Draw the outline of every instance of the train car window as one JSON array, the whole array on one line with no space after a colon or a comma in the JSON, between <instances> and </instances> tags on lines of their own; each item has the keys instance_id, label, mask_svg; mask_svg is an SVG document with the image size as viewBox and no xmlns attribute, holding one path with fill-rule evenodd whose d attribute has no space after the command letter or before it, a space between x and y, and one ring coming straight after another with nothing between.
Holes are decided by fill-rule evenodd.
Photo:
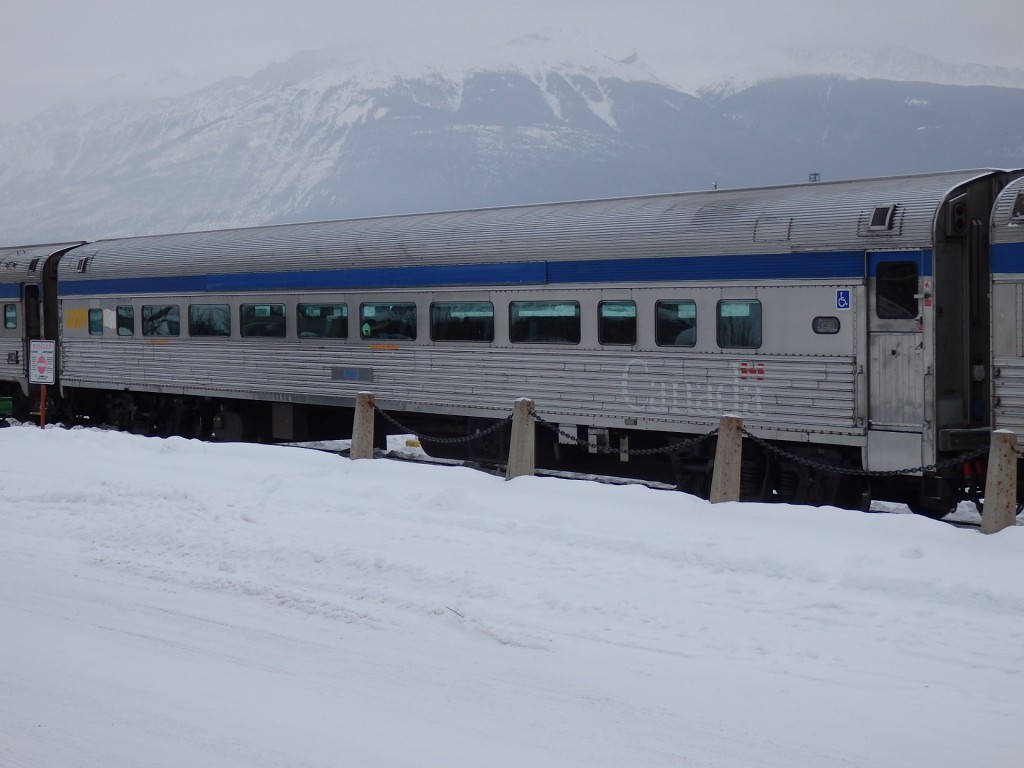
<instances>
[{"instance_id":1,"label":"train car window","mask_svg":"<svg viewBox=\"0 0 1024 768\"><path fill-rule=\"evenodd\" d=\"M869 226L869 230L874 231L892 230L893 216L895 209L895 205L888 205L875 207L872 214Z\"/></svg>"},{"instance_id":2,"label":"train car window","mask_svg":"<svg viewBox=\"0 0 1024 768\"><path fill-rule=\"evenodd\" d=\"M918 271L917 264L912 261L879 262L876 273L876 314L881 319L915 319L918 315Z\"/></svg>"},{"instance_id":3,"label":"train car window","mask_svg":"<svg viewBox=\"0 0 1024 768\"><path fill-rule=\"evenodd\" d=\"M834 316L820 316L814 318L812 322L812 329L815 334L837 334L841 326L839 318Z\"/></svg>"},{"instance_id":4,"label":"train car window","mask_svg":"<svg viewBox=\"0 0 1024 768\"><path fill-rule=\"evenodd\" d=\"M133 336L135 331L134 312L134 307L130 305L121 305L116 307L116 327L117 335L122 336Z\"/></svg>"},{"instance_id":5,"label":"train car window","mask_svg":"<svg viewBox=\"0 0 1024 768\"><path fill-rule=\"evenodd\" d=\"M599 343L603 345L632 345L637 343L637 312L635 302L631 300L621 300L619 301L603 301L598 304L598 335Z\"/></svg>"},{"instance_id":6,"label":"train car window","mask_svg":"<svg viewBox=\"0 0 1024 768\"><path fill-rule=\"evenodd\" d=\"M581 324L579 303L574 301L522 301L510 303L510 341L514 343L545 343L578 344L581 338Z\"/></svg>"},{"instance_id":7,"label":"train car window","mask_svg":"<svg viewBox=\"0 0 1024 768\"><path fill-rule=\"evenodd\" d=\"M100 308L90 308L88 311L88 331L90 335L102 335L104 330L103 325L103 310Z\"/></svg>"},{"instance_id":8,"label":"train car window","mask_svg":"<svg viewBox=\"0 0 1024 768\"><path fill-rule=\"evenodd\" d=\"M283 338L287 335L285 304L241 304L240 309L240 331L242 337L260 337Z\"/></svg>"},{"instance_id":9,"label":"train car window","mask_svg":"<svg viewBox=\"0 0 1024 768\"><path fill-rule=\"evenodd\" d=\"M189 308L189 315L188 320L190 336L231 336L231 319L230 308L228 304L191 304Z\"/></svg>"},{"instance_id":10,"label":"train car window","mask_svg":"<svg viewBox=\"0 0 1024 768\"><path fill-rule=\"evenodd\" d=\"M300 338L348 338L348 309L346 304L297 304L297 333Z\"/></svg>"},{"instance_id":11,"label":"train car window","mask_svg":"<svg viewBox=\"0 0 1024 768\"><path fill-rule=\"evenodd\" d=\"M144 336L180 336L180 311L178 305L142 305L142 332Z\"/></svg>"},{"instance_id":12,"label":"train car window","mask_svg":"<svg viewBox=\"0 0 1024 768\"><path fill-rule=\"evenodd\" d=\"M366 339L416 340L417 335L416 305L412 303L368 303L360 305L360 337Z\"/></svg>"},{"instance_id":13,"label":"train car window","mask_svg":"<svg viewBox=\"0 0 1024 768\"><path fill-rule=\"evenodd\" d=\"M4 304L4 328L9 330L18 328L18 320L17 305L12 303Z\"/></svg>"},{"instance_id":14,"label":"train car window","mask_svg":"<svg viewBox=\"0 0 1024 768\"><path fill-rule=\"evenodd\" d=\"M1011 218L1015 221L1024 221L1024 191L1018 192L1012 209Z\"/></svg>"},{"instance_id":15,"label":"train car window","mask_svg":"<svg viewBox=\"0 0 1024 768\"><path fill-rule=\"evenodd\" d=\"M655 336L656 344L660 346L676 346L693 347L696 343L696 303L690 299L680 301L660 301L656 303L655 322Z\"/></svg>"},{"instance_id":16,"label":"train car window","mask_svg":"<svg viewBox=\"0 0 1024 768\"><path fill-rule=\"evenodd\" d=\"M436 302L431 304L431 339L438 341L478 341L489 342L494 340L494 310L492 302Z\"/></svg>"},{"instance_id":17,"label":"train car window","mask_svg":"<svg viewBox=\"0 0 1024 768\"><path fill-rule=\"evenodd\" d=\"M717 337L719 348L759 348L762 344L762 313L760 300L723 300L718 303L717 318Z\"/></svg>"}]
</instances>

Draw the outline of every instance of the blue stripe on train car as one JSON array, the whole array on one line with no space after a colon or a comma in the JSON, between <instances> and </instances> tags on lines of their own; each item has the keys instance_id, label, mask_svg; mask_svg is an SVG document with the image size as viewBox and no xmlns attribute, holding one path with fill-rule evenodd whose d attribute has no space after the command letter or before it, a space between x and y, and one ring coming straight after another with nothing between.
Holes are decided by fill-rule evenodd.
<instances>
[{"instance_id":1,"label":"blue stripe on train car","mask_svg":"<svg viewBox=\"0 0 1024 768\"><path fill-rule=\"evenodd\" d=\"M859 279L865 275L865 257L862 251L774 254L587 260L493 264L415 266L393 268L249 273L187 276L82 280L64 279L60 285L61 296L173 294L349 289L386 288L396 289L425 287L639 282L792 279Z\"/></svg>"},{"instance_id":2,"label":"blue stripe on train car","mask_svg":"<svg viewBox=\"0 0 1024 768\"><path fill-rule=\"evenodd\" d=\"M841 252L816 252L758 255L739 255L593 260L548 263L548 283L620 282L742 280L795 279L842 279L861 278L864 274L864 253L860 251Z\"/></svg>"},{"instance_id":3,"label":"blue stripe on train car","mask_svg":"<svg viewBox=\"0 0 1024 768\"><path fill-rule=\"evenodd\" d=\"M20 297L20 284L0 284L0 299L16 299Z\"/></svg>"},{"instance_id":4,"label":"blue stripe on train car","mask_svg":"<svg viewBox=\"0 0 1024 768\"><path fill-rule=\"evenodd\" d=\"M86 280L63 280L60 285L61 296L104 295L134 296L138 295L245 292L257 292L279 290L314 290L489 285L512 285L545 283L544 262L531 262L520 264L495 264L281 272L244 273L177 277L157 277Z\"/></svg>"},{"instance_id":5,"label":"blue stripe on train car","mask_svg":"<svg viewBox=\"0 0 1024 768\"><path fill-rule=\"evenodd\" d=\"M1018 243L1002 243L993 245L991 249L991 270L993 274L1019 274L1024 273L1024 242Z\"/></svg>"},{"instance_id":6,"label":"blue stripe on train car","mask_svg":"<svg viewBox=\"0 0 1024 768\"><path fill-rule=\"evenodd\" d=\"M933 251L929 249L922 249L918 250L896 251L872 251L867 253L867 273L869 277L877 277L877 270L880 263L899 261L912 261L917 265L919 276L924 277L929 277L933 275Z\"/></svg>"}]
</instances>

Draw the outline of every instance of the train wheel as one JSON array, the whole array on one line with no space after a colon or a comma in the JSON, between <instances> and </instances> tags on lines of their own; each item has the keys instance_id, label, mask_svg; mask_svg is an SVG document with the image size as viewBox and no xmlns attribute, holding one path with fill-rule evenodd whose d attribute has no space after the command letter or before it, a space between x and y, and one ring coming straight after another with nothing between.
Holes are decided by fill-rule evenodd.
<instances>
[{"instance_id":1,"label":"train wheel","mask_svg":"<svg viewBox=\"0 0 1024 768\"><path fill-rule=\"evenodd\" d=\"M871 486L867 477L855 476L844 476L841 481L836 501L838 507L864 512L870 511L872 497Z\"/></svg>"},{"instance_id":2,"label":"train wheel","mask_svg":"<svg viewBox=\"0 0 1024 768\"><path fill-rule=\"evenodd\" d=\"M769 458L763 450L755 446L750 447L744 446L741 467L740 499L744 501L770 501L772 497L771 479L772 471L772 464Z\"/></svg>"}]
</instances>

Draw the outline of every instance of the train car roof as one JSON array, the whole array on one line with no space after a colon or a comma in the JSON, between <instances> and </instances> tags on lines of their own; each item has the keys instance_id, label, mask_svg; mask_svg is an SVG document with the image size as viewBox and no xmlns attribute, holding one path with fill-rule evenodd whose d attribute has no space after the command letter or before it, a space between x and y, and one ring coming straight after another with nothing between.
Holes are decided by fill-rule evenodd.
<instances>
[{"instance_id":1,"label":"train car roof","mask_svg":"<svg viewBox=\"0 0 1024 768\"><path fill-rule=\"evenodd\" d=\"M84 241L5 247L0 247L0 284L31 282L39 282L42 278L42 268L48 258L55 254L84 243Z\"/></svg>"},{"instance_id":2,"label":"train car roof","mask_svg":"<svg viewBox=\"0 0 1024 768\"><path fill-rule=\"evenodd\" d=\"M1024 175L1010 182L997 198L992 214L992 243L1017 242L1024 242Z\"/></svg>"},{"instance_id":3,"label":"train car roof","mask_svg":"<svg viewBox=\"0 0 1024 768\"><path fill-rule=\"evenodd\" d=\"M61 281L83 282L121 277L160 277L298 271L486 263L676 257L737 253L753 255L840 250L858 251L906 247L929 247L938 208L951 192L977 179L1011 177L1024 171L971 170L727 190L718 190L331 221L103 240L76 247L60 264ZM873 226L873 218L888 208L887 227Z\"/></svg>"}]
</instances>

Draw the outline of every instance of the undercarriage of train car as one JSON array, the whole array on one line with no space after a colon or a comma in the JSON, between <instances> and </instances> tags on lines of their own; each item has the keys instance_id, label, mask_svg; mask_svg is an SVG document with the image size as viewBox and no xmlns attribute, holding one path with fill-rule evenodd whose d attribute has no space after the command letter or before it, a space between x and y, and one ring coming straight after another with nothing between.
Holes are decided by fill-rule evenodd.
<instances>
[{"instance_id":1,"label":"undercarriage of train car","mask_svg":"<svg viewBox=\"0 0 1024 768\"><path fill-rule=\"evenodd\" d=\"M966 459L944 462L940 472L909 473L891 472L863 473L858 447L765 441L748 435L742 450L740 500L835 506L868 511L873 500L904 503L917 513L939 518L956 508L957 504L968 500L981 507L985 478L985 457L976 451ZM68 389L64 397L48 396L49 420L109 427L138 434L237 442L294 442L351 438L353 408L138 392ZM716 442L713 432L701 435L557 424L539 421L535 425L537 469L635 479L672 485L681 491L708 498L713 477ZM417 434L427 455L492 468L507 464L511 430L510 420L408 412L389 413L378 410L374 420L375 447L386 450L388 434ZM14 391L8 401L13 418L32 421L39 413L38 387L33 387L28 398ZM1018 484L1018 499L1024 500L1024 483Z\"/></svg>"}]
</instances>

